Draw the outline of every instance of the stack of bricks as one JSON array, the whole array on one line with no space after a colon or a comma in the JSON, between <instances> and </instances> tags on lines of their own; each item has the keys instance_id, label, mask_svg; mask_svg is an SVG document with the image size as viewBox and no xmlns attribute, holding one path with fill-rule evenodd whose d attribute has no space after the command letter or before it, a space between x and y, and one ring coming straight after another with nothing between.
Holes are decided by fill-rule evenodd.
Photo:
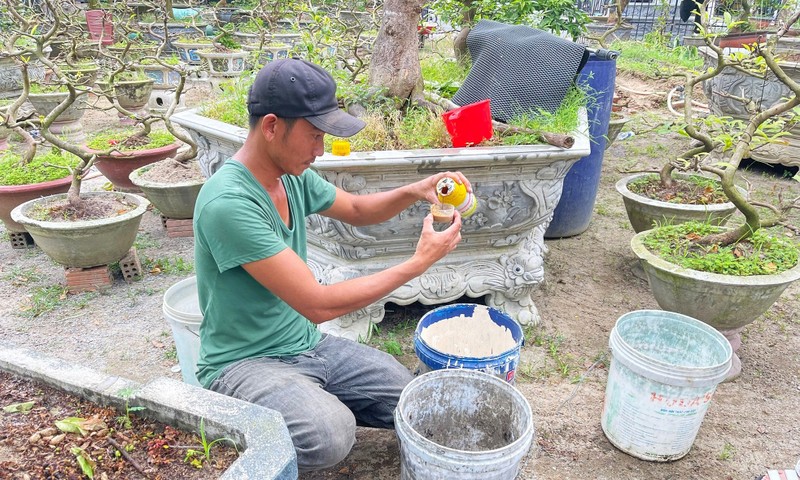
<instances>
[{"instance_id":1,"label":"stack of bricks","mask_svg":"<svg viewBox=\"0 0 800 480\"><path fill-rule=\"evenodd\" d=\"M193 237L193 232L192 219L173 219L162 216L161 217L163 227L167 230L167 235L172 238L177 237Z\"/></svg>"},{"instance_id":2,"label":"stack of bricks","mask_svg":"<svg viewBox=\"0 0 800 480\"><path fill-rule=\"evenodd\" d=\"M113 280L111 270L108 265L103 265L87 268L69 267L65 268L65 272L67 289L69 293L78 293L82 292L103 290L111 287ZM142 274L142 267L135 248L132 248L124 258L119 261L120 267L124 280L129 282L141 276Z\"/></svg>"},{"instance_id":3,"label":"stack of bricks","mask_svg":"<svg viewBox=\"0 0 800 480\"><path fill-rule=\"evenodd\" d=\"M21 249L32 248L36 245L31 235L27 232L9 232L10 239L12 248L17 249Z\"/></svg>"}]
</instances>

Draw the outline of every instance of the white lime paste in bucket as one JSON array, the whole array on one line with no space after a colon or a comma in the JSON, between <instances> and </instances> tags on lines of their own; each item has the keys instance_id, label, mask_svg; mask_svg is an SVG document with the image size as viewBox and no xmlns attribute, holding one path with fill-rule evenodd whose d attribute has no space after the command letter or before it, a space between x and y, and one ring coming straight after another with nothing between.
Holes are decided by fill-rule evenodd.
<instances>
[{"instance_id":1,"label":"white lime paste in bucket","mask_svg":"<svg viewBox=\"0 0 800 480\"><path fill-rule=\"evenodd\" d=\"M512 332L506 327L497 324L491 319L488 307L479 305L475 307L473 314L470 318L462 314L458 316L442 320L423 328L420 334L423 341L430 347L443 353L463 357L487 357L501 354L517 347Z\"/></svg>"}]
</instances>

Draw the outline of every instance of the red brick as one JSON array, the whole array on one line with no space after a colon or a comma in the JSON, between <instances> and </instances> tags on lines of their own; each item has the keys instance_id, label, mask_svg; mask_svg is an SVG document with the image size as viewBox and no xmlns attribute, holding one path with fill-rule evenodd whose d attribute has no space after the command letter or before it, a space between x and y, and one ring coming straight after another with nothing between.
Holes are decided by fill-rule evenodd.
<instances>
[{"instance_id":1,"label":"red brick","mask_svg":"<svg viewBox=\"0 0 800 480\"><path fill-rule=\"evenodd\" d=\"M71 293L76 293L90 291L94 291L109 288L113 283L111 272L107 265L87 268L66 268L65 273L67 290Z\"/></svg>"},{"instance_id":2,"label":"red brick","mask_svg":"<svg viewBox=\"0 0 800 480\"><path fill-rule=\"evenodd\" d=\"M193 232L192 219L171 219L162 216L162 221L167 231L167 235L172 238L179 237L193 237Z\"/></svg>"}]
</instances>

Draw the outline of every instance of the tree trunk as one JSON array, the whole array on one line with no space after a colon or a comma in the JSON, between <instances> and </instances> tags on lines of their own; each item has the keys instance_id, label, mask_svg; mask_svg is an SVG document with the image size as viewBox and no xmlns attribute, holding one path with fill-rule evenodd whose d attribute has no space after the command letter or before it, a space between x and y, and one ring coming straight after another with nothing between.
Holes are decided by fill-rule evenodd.
<instances>
[{"instance_id":1,"label":"tree trunk","mask_svg":"<svg viewBox=\"0 0 800 480\"><path fill-rule=\"evenodd\" d=\"M607 21L608 24L616 24L619 18L623 15L626 8L630 0L619 0L614 3L615 8L610 8Z\"/></svg>"},{"instance_id":2,"label":"tree trunk","mask_svg":"<svg viewBox=\"0 0 800 480\"><path fill-rule=\"evenodd\" d=\"M462 29L454 39L454 52L456 57L458 61L462 63L471 59L468 48L467 43L467 38L470 31L470 27L466 26L462 28Z\"/></svg>"},{"instance_id":3,"label":"tree trunk","mask_svg":"<svg viewBox=\"0 0 800 480\"><path fill-rule=\"evenodd\" d=\"M417 32L423 0L387 0L384 4L384 11L381 26L374 45L369 74L369 86L382 90L385 96L414 100L423 98L423 83L418 52L418 39Z\"/></svg>"}]
</instances>

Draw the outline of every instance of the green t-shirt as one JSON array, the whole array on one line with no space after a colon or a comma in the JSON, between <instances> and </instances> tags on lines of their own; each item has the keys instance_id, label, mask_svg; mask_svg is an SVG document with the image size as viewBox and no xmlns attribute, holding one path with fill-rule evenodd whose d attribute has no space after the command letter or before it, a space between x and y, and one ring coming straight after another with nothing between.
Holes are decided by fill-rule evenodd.
<instances>
[{"instance_id":1,"label":"green t-shirt","mask_svg":"<svg viewBox=\"0 0 800 480\"><path fill-rule=\"evenodd\" d=\"M327 209L334 203L336 188L309 169L299 176L285 175L281 177L288 198L291 222L289 227L284 223L266 191L241 163L230 159L203 186L197 200L194 213L195 257L199 305L204 317L200 327L200 347L197 376L200 383L208 388L226 365L246 358L295 355L313 348L321 337L315 325L265 288L246 272L241 265L273 256L287 248L294 250L302 259L307 260L305 216Z\"/></svg>"}]
</instances>

